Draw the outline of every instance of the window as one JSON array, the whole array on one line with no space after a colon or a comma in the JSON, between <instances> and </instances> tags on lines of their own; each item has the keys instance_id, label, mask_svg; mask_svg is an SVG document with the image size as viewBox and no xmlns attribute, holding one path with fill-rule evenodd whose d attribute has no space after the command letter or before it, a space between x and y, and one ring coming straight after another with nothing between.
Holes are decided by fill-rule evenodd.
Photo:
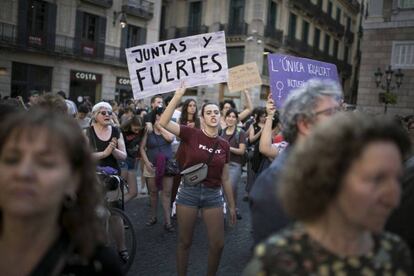
<instances>
[{"instance_id":1,"label":"window","mask_svg":"<svg viewBox=\"0 0 414 276\"><path fill-rule=\"evenodd\" d=\"M392 66L394 66L404 68L414 68L414 41L395 41L393 42L392 53L392 62L391 60Z\"/></svg>"},{"instance_id":2,"label":"window","mask_svg":"<svg viewBox=\"0 0 414 276\"><path fill-rule=\"evenodd\" d=\"M333 5L333 4L330 0L328 3L327 14L332 17Z\"/></svg>"},{"instance_id":3,"label":"window","mask_svg":"<svg viewBox=\"0 0 414 276\"><path fill-rule=\"evenodd\" d=\"M32 1L29 7L28 20L28 26L29 32L30 34L39 35L43 35L47 30L47 24L46 20L47 14L46 8L47 10L47 3L42 1Z\"/></svg>"},{"instance_id":4,"label":"window","mask_svg":"<svg viewBox=\"0 0 414 276\"><path fill-rule=\"evenodd\" d=\"M308 43L309 31L309 23L307 21L303 21L302 30L302 41L306 43L306 44Z\"/></svg>"},{"instance_id":5,"label":"window","mask_svg":"<svg viewBox=\"0 0 414 276\"><path fill-rule=\"evenodd\" d=\"M347 16L346 19L346 30L352 31L351 30L351 18Z\"/></svg>"},{"instance_id":6,"label":"window","mask_svg":"<svg viewBox=\"0 0 414 276\"><path fill-rule=\"evenodd\" d=\"M341 9L338 7L337 6L336 13L336 20L339 24L340 23L341 15Z\"/></svg>"},{"instance_id":7,"label":"window","mask_svg":"<svg viewBox=\"0 0 414 276\"><path fill-rule=\"evenodd\" d=\"M296 26L297 16L295 14L291 13L290 14L289 24L289 28L288 37L294 40L296 31Z\"/></svg>"},{"instance_id":8,"label":"window","mask_svg":"<svg viewBox=\"0 0 414 276\"><path fill-rule=\"evenodd\" d=\"M414 8L414 0L399 0L399 7L403 9L407 9Z\"/></svg>"},{"instance_id":9,"label":"window","mask_svg":"<svg viewBox=\"0 0 414 276\"><path fill-rule=\"evenodd\" d=\"M325 34L324 49L323 49L326 54L329 54L330 42L330 38L329 34Z\"/></svg>"},{"instance_id":10,"label":"window","mask_svg":"<svg viewBox=\"0 0 414 276\"><path fill-rule=\"evenodd\" d=\"M240 24L244 23L244 0L231 0L230 4L230 8L229 23L231 26L236 26Z\"/></svg>"},{"instance_id":11,"label":"window","mask_svg":"<svg viewBox=\"0 0 414 276\"><path fill-rule=\"evenodd\" d=\"M338 56L339 41L338 40L334 40L334 44L333 55L336 59Z\"/></svg>"},{"instance_id":12,"label":"window","mask_svg":"<svg viewBox=\"0 0 414 276\"><path fill-rule=\"evenodd\" d=\"M273 0L269 0L269 8L268 12L267 25L272 27L275 28L276 28L277 16L277 2L276 4Z\"/></svg>"},{"instance_id":13,"label":"window","mask_svg":"<svg viewBox=\"0 0 414 276\"><path fill-rule=\"evenodd\" d=\"M347 63L350 63L348 62L349 56L349 47L347 46L345 46L344 51L344 56L343 60Z\"/></svg>"},{"instance_id":14,"label":"window","mask_svg":"<svg viewBox=\"0 0 414 276\"><path fill-rule=\"evenodd\" d=\"M146 43L146 39L144 35L145 33L143 28L142 30L142 28L130 25L128 25L127 36L127 42L126 48L133 47L133 46L142 45Z\"/></svg>"},{"instance_id":15,"label":"window","mask_svg":"<svg viewBox=\"0 0 414 276\"><path fill-rule=\"evenodd\" d=\"M322 8L323 2L323 0L318 0L317 2L317 6L320 8Z\"/></svg>"},{"instance_id":16,"label":"window","mask_svg":"<svg viewBox=\"0 0 414 276\"><path fill-rule=\"evenodd\" d=\"M83 40L87 40L93 42L97 41L97 35L98 29L97 31L98 23L98 16L86 13L83 13L83 21L82 34L81 36Z\"/></svg>"},{"instance_id":17,"label":"window","mask_svg":"<svg viewBox=\"0 0 414 276\"><path fill-rule=\"evenodd\" d=\"M244 47L228 47L227 50L228 68L244 64Z\"/></svg>"},{"instance_id":18,"label":"window","mask_svg":"<svg viewBox=\"0 0 414 276\"><path fill-rule=\"evenodd\" d=\"M320 40L320 36L321 32L320 29L316 28L315 27L314 40L313 44L314 48L315 48L319 50Z\"/></svg>"},{"instance_id":19,"label":"window","mask_svg":"<svg viewBox=\"0 0 414 276\"><path fill-rule=\"evenodd\" d=\"M189 29L194 30L198 30L201 25L202 7L202 2L201 1L197 1L197 2L190 2L188 24Z\"/></svg>"}]
</instances>

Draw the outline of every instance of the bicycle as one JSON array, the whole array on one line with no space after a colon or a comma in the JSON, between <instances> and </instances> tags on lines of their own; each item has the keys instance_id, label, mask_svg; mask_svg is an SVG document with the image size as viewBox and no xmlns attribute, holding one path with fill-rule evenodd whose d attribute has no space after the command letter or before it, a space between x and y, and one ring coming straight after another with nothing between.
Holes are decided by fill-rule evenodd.
<instances>
[{"instance_id":1,"label":"bicycle","mask_svg":"<svg viewBox=\"0 0 414 276\"><path fill-rule=\"evenodd\" d=\"M124 190L127 186L125 181L119 176L112 173L108 173L108 169L103 169L101 168L97 173L103 184L107 192L106 201L106 208L109 213L107 215L104 223L108 234L108 245L116 250L119 254L123 271L126 274L130 268L134 260L137 244L136 237L133 225L124 208ZM120 190L121 198L113 201L107 194L112 192ZM123 233L119 233L119 229L123 229Z\"/></svg>"}]
</instances>

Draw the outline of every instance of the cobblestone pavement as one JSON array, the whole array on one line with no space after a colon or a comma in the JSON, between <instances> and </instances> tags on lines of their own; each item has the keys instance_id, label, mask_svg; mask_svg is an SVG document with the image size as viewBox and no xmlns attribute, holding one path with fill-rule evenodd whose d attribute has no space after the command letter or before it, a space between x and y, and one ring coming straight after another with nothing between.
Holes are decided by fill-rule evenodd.
<instances>
[{"instance_id":1,"label":"cobblestone pavement","mask_svg":"<svg viewBox=\"0 0 414 276\"><path fill-rule=\"evenodd\" d=\"M133 200L127 204L126 210L134 225L138 241L137 252L135 259L128 276L137 275L161 275L163 276L176 275L176 245L177 233L167 233L163 228L161 209L161 204L159 207L158 223L150 227L144 225L149 212L149 201L148 197L142 197ZM242 201L245 184L245 177L239 187L238 205L243 218L233 227L227 226L225 234L225 245L217 275L228 276L232 276L241 275L244 267L250 258L251 252L252 240L250 230L250 219L248 203ZM190 257L188 271L189 276L206 274L207 258L207 236L205 226L202 220L198 218L194 235L193 244L190 253Z\"/></svg>"}]
</instances>

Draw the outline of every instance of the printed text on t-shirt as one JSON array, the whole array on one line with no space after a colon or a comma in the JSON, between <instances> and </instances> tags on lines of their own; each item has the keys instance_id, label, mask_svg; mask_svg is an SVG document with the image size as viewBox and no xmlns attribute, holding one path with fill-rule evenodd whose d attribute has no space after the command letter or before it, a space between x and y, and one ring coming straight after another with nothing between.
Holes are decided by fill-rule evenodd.
<instances>
[{"instance_id":1,"label":"printed text on t-shirt","mask_svg":"<svg viewBox=\"0 0 414 276\"><path fill-rule=\"evenodd\" d=\"M199 144L198 148L199 146L199 150L200 149L207 151L210 153L212 153L213 149L214 148L210 148L204 145ZM221 153L221 149L216 149L215 154L219 154Z\"/></svg>"}]
</instances>

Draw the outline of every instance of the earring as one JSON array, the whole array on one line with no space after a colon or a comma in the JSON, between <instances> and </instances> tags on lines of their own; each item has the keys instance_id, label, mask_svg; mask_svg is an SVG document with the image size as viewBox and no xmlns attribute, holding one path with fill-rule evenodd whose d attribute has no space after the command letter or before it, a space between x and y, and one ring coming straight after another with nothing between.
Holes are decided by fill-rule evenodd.
<instances>
[{"instance_id":1,"label":"earring","mask_svg":"<svg viewBox=\"0 0 414 276\"><path fill-rule=\"evenodd\" d=\"M77 199L77 195L74 193L72 194L68 194L64 196L63 205L66 209L70 209L74 207L76 204Z\"/></svg>"}]
</instances>

